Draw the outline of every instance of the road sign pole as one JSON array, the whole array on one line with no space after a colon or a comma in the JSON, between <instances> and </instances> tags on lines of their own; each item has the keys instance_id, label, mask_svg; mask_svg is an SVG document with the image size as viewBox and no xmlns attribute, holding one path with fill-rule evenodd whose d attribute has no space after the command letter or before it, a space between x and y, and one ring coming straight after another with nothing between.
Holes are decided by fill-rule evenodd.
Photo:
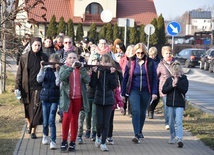
<instances>
[{"instance_id":1,"label":"road sign pole","mask_svg":"<svg viewBox=\"0 0 214 155\"><path fill-rule=\"evenodd\" d=\"M129 19L125 18L125 24L124 29L125 27L124 34L124 44L126 47L126 42L127 38L126 40L127 36L127 20Z\"/></svg>"},{"instance_id":2,"label":"road sign pole","mask_svg":"<svg viewBox=\"0 0 214 155\"><path fill-rule=\"evenodd\" d=\"M147 43L147 50L149 50L149 45L151 32L151 27L149 27L149 33Z\"/></svg>"},{"instance_id":3,"label":"road sign pole","mask_svg":"<svg viewBox=\"0 0 214 155\"><path fill-rule=\"evenodd\" d=\"M172 36L172 41L171 46L173 54L172 52L173 55L174 53L174 49L173 51L174 47L174 36Z\"/></svg>"}]
</instances>

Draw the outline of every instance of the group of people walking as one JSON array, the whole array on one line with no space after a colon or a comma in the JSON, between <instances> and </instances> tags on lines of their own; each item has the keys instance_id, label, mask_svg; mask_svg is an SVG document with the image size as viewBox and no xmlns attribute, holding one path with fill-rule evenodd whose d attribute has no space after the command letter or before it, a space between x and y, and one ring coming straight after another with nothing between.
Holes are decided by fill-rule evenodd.
<instances>
[{"instance_id":1,"label":"group of people walking","mask_svg":"<svg viewBox=\"0 0 214 155\"><path fill-rule=\"evenodd\" d=\"M76 146L76 140L79 144L83 143L82 137L83 133L84 119L86 119L86 130L85 137L90 139L103 151L108 151L107 144L114 144L113 134L114 114L115 109L119 108L122 114L131 116L133 127L133 137L132 142L137 144L144 138L143 131L147 110L150 119L154 119L154 111L161 97L164 107L165 125L166 129L170 129L170 136L169 144L177 142L179 147L183 147L182 118L184 105L184 96L188 89L188 82L187 77L183 74L181 66L179 62L173 60L171 48L167 46L162 47L162 61L158 57L158 53L156 47L151 47L148 51L146 46L142 42L135 45L130 45L126 48L119 38L114 41L108 41L103 38L99 40L97 45L84 36L82 41L75 44L71 37L59 35L54 41L50 38L45 38L44 43L40 37L30 37L26 35L22 39L23 47L18 55L17 64L18 66L16 79L15 92L21 91L21 101L24 106L27 125L27 133L31 134L31 139L37 139L36 128L39 125L43 125L43 136L42 143L45 145L50 144L50 149L56 149L56 115L59 107L60 121L62 124L62 134L61 151L74 151ZM177 126L177 130L175 130L175 122ZM50 131L50 141L48 137Z\"/></svg>"}]
</instances>

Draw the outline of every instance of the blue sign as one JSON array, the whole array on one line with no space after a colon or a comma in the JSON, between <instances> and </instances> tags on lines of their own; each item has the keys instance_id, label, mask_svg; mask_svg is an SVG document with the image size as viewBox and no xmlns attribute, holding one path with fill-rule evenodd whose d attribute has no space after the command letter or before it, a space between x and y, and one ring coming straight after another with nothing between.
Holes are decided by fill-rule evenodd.
<instances>
[{"instance_id":1,"label":"blue sign","mask_svg":"<svg viewBox=\"0 0 214 155\"><path fill-rule=\"evenodd\" d=\"M178 35L180 33L181 29L181 27L179 23L177 22L170 22L167 26L167 31L169 35L174 36Z\"/></svg>"}]
</instances>

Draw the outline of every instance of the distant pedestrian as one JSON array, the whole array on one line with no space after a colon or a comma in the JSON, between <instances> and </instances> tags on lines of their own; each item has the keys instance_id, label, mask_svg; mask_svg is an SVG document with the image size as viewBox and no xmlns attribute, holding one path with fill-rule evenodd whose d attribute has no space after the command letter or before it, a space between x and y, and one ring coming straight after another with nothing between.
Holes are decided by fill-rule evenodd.
<instances>
[{"instance_id":1,"label":"distant pedestrian","mask_svg":"<svg viewBox=\"0 0 214 155\"><path fill-rule=\"evenodd\" d=\"M187 77L183 73L181 65L179 62L175 61L171 66L171 68L170 68L172 76L171 76L168 78L167 79L163 86L162 92L165 94L167 94L166 101L166 105L168 106L169 116L169 120L170 134L171 136L168 143L171 144L175 143L177 140L177 143L178 147L182 148L183 146L183 123L182 125L183 119L183 113L185 106L185 95L188 90L189 84ZM175 123L176 125L176 130L175 127Z\"/></svg>"},{"instance_id":2,"label":"distant pedestrian","mask_svg":"<svg viewBox=\"0 0 214 155\"><path fill-rule=\"evenodd\" d=\"M158 65L157 70L157 74L159 81L159 94L161 99L163 103L164 113L165 125L165 129L168 130L169 130L169 124L168 107L166 105L166 94L163 94L162 92L162 88L167 78L171 76L170 72L169 71L170 66L173 64L174 60L172 56L172 50L170 46L163 46L161 52L163 58Z\"/></svg>"},{"instance_id":3,"label":"distant pedestrian","mask_svg":"<svg viewBox=\"0 0 214 155\"><path fill-rule=\"evenodd\" d=\"M60 84L59 75L59 71L60 67L59 64L45 66L43 65L43 61L41 61L41 66L40 71L37 76L37 81L38 83L42 83L42 89L40 93L40 98L42 103L43 121L43 135L42 144L46 145L49 144L48 136L49 132L49 126L50 128L50 149L56 149L56 126L55 122L56 114L58 107L59 100L60 94L59 88ZM51 54L49 58L49 62L58 63L60 62L60 59L57 54L53 53L54 54Z\"/></svg>"},{"instance_id":4,"label":"distant pedestrian","mask_svg":"<svg viewBox=\"0 0 214 155\"><path fill-rule=\"evenodd\" d=\"M43 53L45 53L49 58L51 54L55 53L55 49L54 48L52 39L50 37L46 37L43 44Z\"/></svg>"},{"instance_id":5,"label":"distant pedestrian","mask_svg":"<svg viewBox=\"0 0 214 155\"><path fill-rule=\"evenodd\" d=\"M31 47L30 46L30 40L31 36L29 34L25 34L23 37L21 43L22 41L22 45L20 47L19 45L18 52L16 57L17 59L16 64L19 65L19 61L22 54L26 54L25 53L30 51Z\"/></svg>"},{"instance_id":6,"label":"distant pedestrian","mask_svg":"<svg viewBox=\"0 0 214 155\"><path fill-rule=\"evenodd\" d=\"M156 99L153 101L152 101L148 107L148 111L149 119L153 119L154 117L154 111L159 102L160 97L159 94L159 90L157 94L157 99ZM158 56L158 51L156 47L151 47L150 49L149 47L149 50L148 54L151 59L154 59L152 60L156 63L155 64L156 69L160 61L160 58ZM159 82L158 80L158 84L159 86Z\"/></svg>"}]
</instances>

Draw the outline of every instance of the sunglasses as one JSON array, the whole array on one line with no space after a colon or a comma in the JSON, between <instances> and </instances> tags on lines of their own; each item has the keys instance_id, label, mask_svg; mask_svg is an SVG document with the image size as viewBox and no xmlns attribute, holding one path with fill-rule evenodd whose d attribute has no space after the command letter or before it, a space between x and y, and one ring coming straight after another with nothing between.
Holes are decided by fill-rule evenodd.
<instances>
[{"instance_id":1,"label":"sunglasses","mask_svg":"<svg viewBox=\"0 0 214 155\"><path fill-rule=\"evenodd\" d=\"M139 55L143 55L145 53L143 52L138 52L135 54Z\"/></svg>"},{"instance_id":2,"label":"sunglasses","mask_svg":"<svg viewBox=\"0 0 214 155\"><path fill-rule=\"evenodd\" d=\"M71 42L63 42L66 44L71 44Z\"/></svg>"}]
</instances>

